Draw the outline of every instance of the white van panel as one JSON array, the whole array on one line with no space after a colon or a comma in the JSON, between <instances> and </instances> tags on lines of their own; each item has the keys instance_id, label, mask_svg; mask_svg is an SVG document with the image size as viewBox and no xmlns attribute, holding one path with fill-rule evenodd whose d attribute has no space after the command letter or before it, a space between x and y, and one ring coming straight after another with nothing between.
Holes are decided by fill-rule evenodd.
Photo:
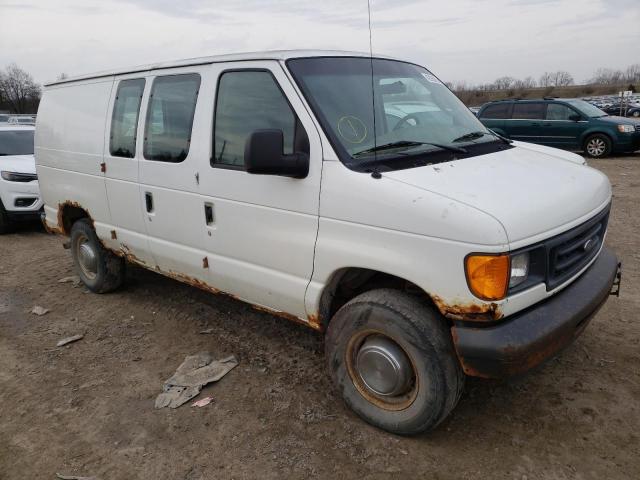
<instances>
[{"instance_id":1,"label":"white van panel","mask_svg":"<svg viewBox=\"0 0 640 480\"><path fill-rule=\"evenodd\" d=\"M105 123L113 81L111 77L79 84L65 85L48 88L39 107L35 143L36 168L39 176L47 180L39 185L47 206L45 210L47 222L50 226L57 226L57 208L67 203L79 205L86 210L94 221L108 223L110 219L101 164L103 157L103 143Z\"/></svg>"},{"instance_id":2,"label":"white van panel","mask_svg":"<svg viewBox=\"0 0 640 480\"><path fill-rule=\"evenodd\" d=\"M49 88L44 96L38 112L35 146L36 150L37 164L80 173L102 176L100 166L103 154L105 125L113 81L112 77L99 81L93 81L81 84L65 85Z\"/></svg>"}]
</instances>

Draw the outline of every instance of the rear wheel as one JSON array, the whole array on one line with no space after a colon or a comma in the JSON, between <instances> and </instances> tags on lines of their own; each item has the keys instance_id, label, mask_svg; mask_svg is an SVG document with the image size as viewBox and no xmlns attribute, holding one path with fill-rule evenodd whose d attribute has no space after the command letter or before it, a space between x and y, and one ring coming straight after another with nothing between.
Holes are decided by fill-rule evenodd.
<instances>
[{"instance_id":1,"label":"rear wheel","mask_svg":"<svg viewBox=\"0 0 640 480\"><path fill-rule=\"evenodd\" d=\"M327 330L325 349L329 373L347 404L368 423L396 434L415 434L434 428L447 417L459 400L464 383L464 376L457 360L447 326L435 311L417 298L400 291L389 289L380 289L364 293L350 301L337 312Z\"/></svg>"},{"instance_id":2,"label":"rear wheel","mask_svg":"<svg viewBox=\"0 0 640 480\"><path fill-rule=\"evenodd\" d=\"M0 234L2 234L9 233L12 229L12 225L9 219L6 211L3 204L2 205L2 201L0 201Z\"/></svg>"},{"instance_id":3,"label":"rear wheel","mask_svg":"<svg viewBox=\"0 0 640 480\"><path fill-rule=\"evenodd\" d=\"M600 134L595 134L588 137L585 141L584 146L584 150L589 157L596 158L601 158L607 156L611 153L611 140L606 135Z\"/></svg>"},{"instance_id":4,"label":"rear wheel","mask_svg":"<svg viewBox=\"0 0 640 480\"><path fill-rule=\"evenodd\" d=\"M79 277L90 290L96 293L106 293L116 289L123 283L124 278L125 264L124 260L103 248L94 230L88 220L80 219L73 224L71 231L71 248L74 264Z\"/></svg>"}]
</instances>

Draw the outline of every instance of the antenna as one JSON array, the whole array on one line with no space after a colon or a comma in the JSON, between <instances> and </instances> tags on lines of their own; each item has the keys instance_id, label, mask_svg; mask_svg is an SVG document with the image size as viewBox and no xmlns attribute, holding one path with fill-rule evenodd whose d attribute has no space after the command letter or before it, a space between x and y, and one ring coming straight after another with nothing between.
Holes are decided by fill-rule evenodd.
<instances>
[{"instance_id":1,"label":"antenna","mask_svg":"<svg viewBox=\"0 0 640 480\"><path fill-rule=\"evenodd\" d=\"M373 125L373 133L374 147L378 146L377 145L376 116L375 99L374 79L373 62L372 38L371 15L371 0L367 0L368 21L369 35L370 58L371 70L371 83L372 103ZM374 160L377 160L377 155L374 150Z\"/></svg>"}]
</instances>

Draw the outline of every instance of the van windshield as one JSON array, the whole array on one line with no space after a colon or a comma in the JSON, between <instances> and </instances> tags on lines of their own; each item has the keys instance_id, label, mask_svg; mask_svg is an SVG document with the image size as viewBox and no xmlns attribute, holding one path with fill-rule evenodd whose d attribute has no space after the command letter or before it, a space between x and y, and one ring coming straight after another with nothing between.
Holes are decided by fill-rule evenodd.
<instances>
[{"instance_id":1,"label":"van windshield","mask_svg":"<svg viewBox=\"0 0 640 480\"><path fill-rule=\"evenodd\" d=\"M359 171L364 166L384 166L388 168L408 168L425 164L414 161L419 157L430 163L486 153L496 144L495 150L504 149L504 142L487 129L445 85L427 70L416 65L399 61L362 57L320 57L288 60L287 65L318 118L340 158L349 167Z\"/></svg>"},{"instance_id":2,"label":"van windshield","mask_svg":"<svg viewBox=\"0 0 640 480\"><path fill-rule=\"evenodd\" d=\"M0 156L17 155L32 155L34 152L34 130L6 130L4 131L0 131Z\"/></svg>"}]
</instances>

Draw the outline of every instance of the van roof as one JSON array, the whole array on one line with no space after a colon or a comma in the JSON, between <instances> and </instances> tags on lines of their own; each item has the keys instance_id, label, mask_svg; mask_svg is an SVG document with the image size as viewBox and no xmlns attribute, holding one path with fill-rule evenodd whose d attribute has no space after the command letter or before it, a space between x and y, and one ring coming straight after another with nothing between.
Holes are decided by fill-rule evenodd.
<instances>
[{"instance_id":1,"label":"van roof","mask_svg":"<svg viewBox=\"0 0 640 480\"><path fill-rule=\"evenodd\" d=\"M273 51L250 52L183 59L118 69L87 74L67 78L51 82L45 83L45 86L50 86L103 77L155 70L197 65L216 63L240 61L261 60L273 60L284 61L293 58L339 56L371 57L370 53L366 52L360 52L333 50L271 50ZM379 58L391 59L391 57L376 54L374 57Z\"/></svg>"}]
</instances>

